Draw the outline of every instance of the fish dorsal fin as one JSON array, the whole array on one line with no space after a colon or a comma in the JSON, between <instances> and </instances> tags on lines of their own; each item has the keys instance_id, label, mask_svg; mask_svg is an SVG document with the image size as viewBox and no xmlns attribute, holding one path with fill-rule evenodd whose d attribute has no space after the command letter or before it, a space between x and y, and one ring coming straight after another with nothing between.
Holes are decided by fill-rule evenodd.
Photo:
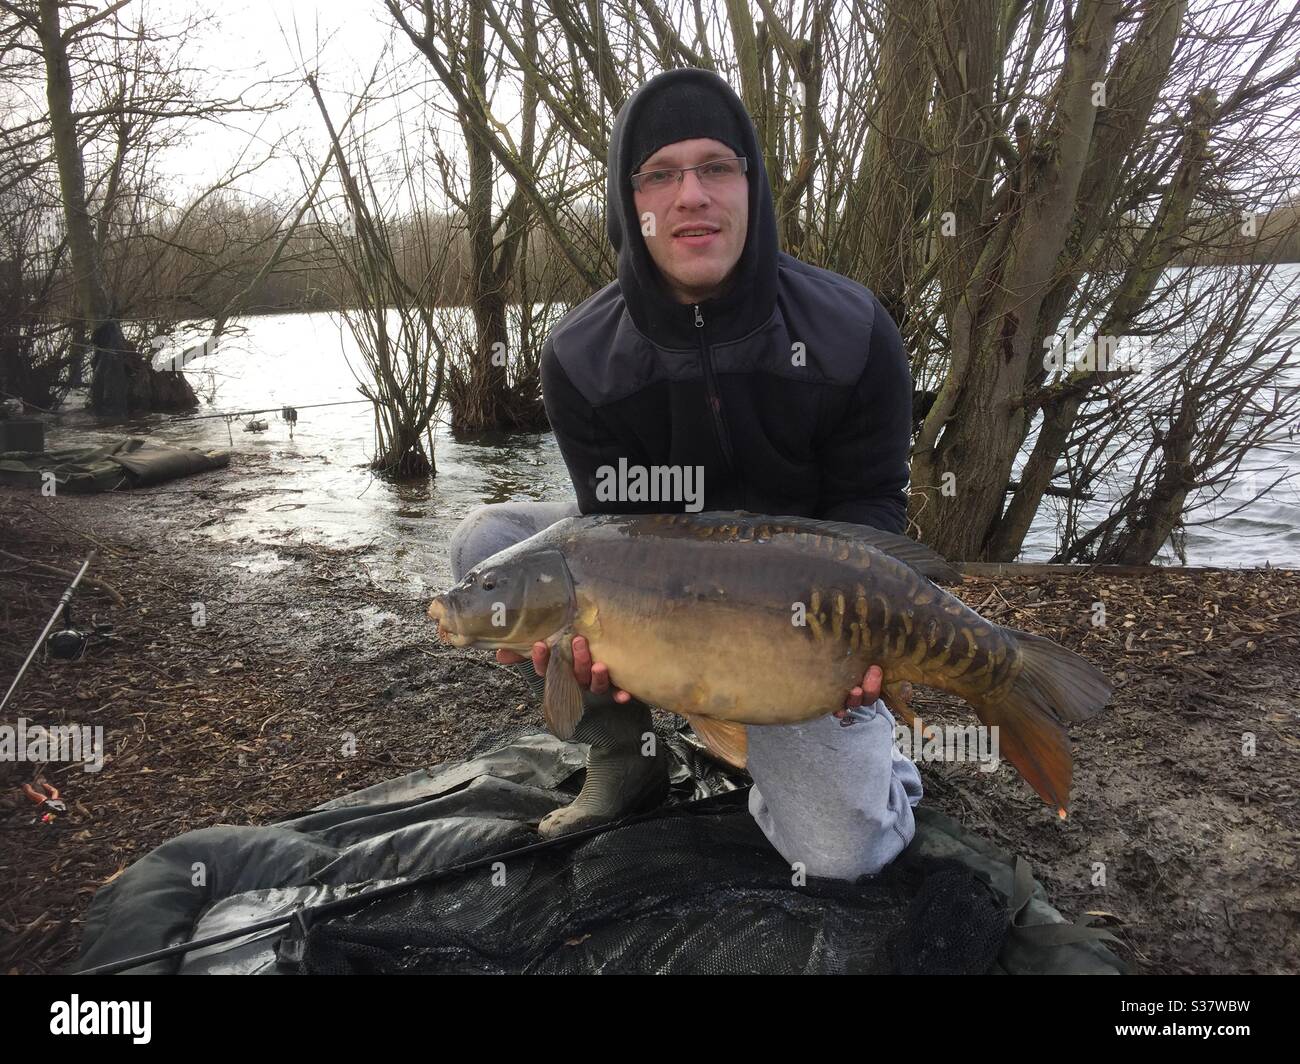
<instances>
[{"instance_id":1,"label":"fish dorsal fin","mask_svg":"<svg viewBox=\"0 0 1300 1064\"><path fill-rule=\"evenodd\" d=\"M786 516L772 517L740 511L733 516L748 519L756 519L771 527L775 534L787 532L829 536L848 539L864 544L910 566L922 575L936 582L956 583L961 581L961 575L945 558L924 544L905 536L855 523Z\"/></svg>"},{"instance_id":2,"label":"fish dorsal fin","mask_svg":"<svg viewBox=\"0 0 1300 1064\"><path fill-rule=\"evenodd\" d=\"M747 762L747 736L745 724L695 715L686 715L686 719L697 736L715 756L737 768L744 769Z\"/></svg>"},{"instance_id":3,"label":"fish dorsal fin","mask_svg":"<svg viewBox=\"0 0 1300 1064\"><path fill-rule=\"evenodd\" d=\"M574 677L571 644L570 639L562 639L552 647L545 677L545 687L542 702L543 714L549 730L560 740L571 740L583 713L582 691Z\"/></svg>"}]
</instances>

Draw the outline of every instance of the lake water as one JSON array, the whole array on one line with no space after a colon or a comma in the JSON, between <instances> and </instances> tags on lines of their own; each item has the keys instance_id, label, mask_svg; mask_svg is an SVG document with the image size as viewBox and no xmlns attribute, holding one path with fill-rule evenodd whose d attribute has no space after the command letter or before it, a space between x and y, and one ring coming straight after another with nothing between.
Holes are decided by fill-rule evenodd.
<instances>
[{"instance_id":1,"label":"lake water","mask_svg":"<svg viewBox=\"0 0 1300 1064\"><path fill-rule=\"evenodd\" d=\"M437 478L426 482L389 484L365 468L374 450L373 417L369 403L301 410L292 435L277 413L258 415L270 423L266 432L254 433L220 419L177 421L158 415L108 426L73 408L80 404L72 398L65 417L47 424L47 446L56 447L100 440L126 432L209 448L233 446L236 454L262 455L252 476L205 476L203 487L238 496L244 512L194 533L247 543L251 564L274 564L274 548L290 536L325 545L350 546L372 541L389 547L373 576L382 583L417 595L446 585L445 542L452 528L474 506L487 502L570 498L568 476L552 434L507 437L494 442L457 443L442 425L436 435ZM355 342L339 315L316 313L256 317L245 320L246 334L223 339L218 349L191 362L185 371L202 396L214 392L215 404L196 413L296 406L359 398L348 359L356 359ZM1300 567L1300 480L1299 476L1233 516L1187 529L1186 550L1189 565ZM1047 499L1036 518L1020 561L1044 561L1057 549L1057 500ZM1300 439L1293 439L1283 448L1250 456L1261 487L1282 471L1300 474ZM1224 514L1245 502L1245 484L1234 484L1204 517ZM1088 515L1105 516L1106 499L1097 499ZM1167 546L1158 560L1167 564L1180 564ZM250 487L276 489L246 499ZM1289 267L1294 283L1300 283L1300 268ZM1291 336L1300 335L1300 323L1290 323Z\"/></svg>"}]
</instances>

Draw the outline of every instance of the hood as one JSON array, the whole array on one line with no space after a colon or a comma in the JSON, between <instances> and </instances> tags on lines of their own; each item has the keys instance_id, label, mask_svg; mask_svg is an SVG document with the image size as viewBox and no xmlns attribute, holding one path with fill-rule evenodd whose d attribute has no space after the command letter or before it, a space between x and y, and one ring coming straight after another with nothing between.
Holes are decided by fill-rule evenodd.
<instances>
[{"instance_id":1,"label":"hood","mask_svg":"<svg viewBox=\"0 0 1300 1064\"><path fill-rule=\"evenodd\" d=\"M691 306L675 302L666 292L642 237L629 178L632 165L629 130L633 128L642 107L653 104L653 96L659 88L678 79L696 80L713 88L736 113L744 138L743 151L748 161L748 230L733 286L726 295L699 304L711 345L745 336L770 319L776 303L778 242L771 189L753 123L739 97L722 78L710 71L688 68L662 72L639 87L620 109L611 133L607 170L607 233L618 258L618 281L630 315L637 329L661 346L673 348L696 348L699 342Z\"/></svg>"}]
</instances>

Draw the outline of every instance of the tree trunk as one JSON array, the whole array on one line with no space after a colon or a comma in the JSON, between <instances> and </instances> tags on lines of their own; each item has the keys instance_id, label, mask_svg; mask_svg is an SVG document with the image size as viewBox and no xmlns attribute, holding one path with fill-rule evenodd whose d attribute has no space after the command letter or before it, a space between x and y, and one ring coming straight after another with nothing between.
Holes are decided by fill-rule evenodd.
<instances>
[{"instance_id":1,"label":"tree trunk","mask_svg":"<svg viewBox=\"0 0 1300 1064\"><path fill-rule=\"evenodd\" d=\"M990 234L980 233L980 211L988 202L974 194L970 184L986 180L984 166L966 138L954 136L954 165L945 165L936 183L935 208L941 211L964 202L968 208L956 218L958 236L940 268L952 346L952 368L919 434L913 457L910 518L918 524L921 540L953 560L982 560L1003 511L1006 489L1019 448L1027 433L1030 410L1023 394L1031 360L1042 358L1036 347L1038 312L1054 281L1054 267L1067 238L1095 121L1092 86L1104 76L1120 6L1117 0L1084 0L1079 5L1059 83L1053 95L1046 128L1021 163L1023 191L1014 210L1003 214ZM941 87L941 107L954 131L976 127L997 36L988 29L977 4L940 12L947 20L941 28L953 54L968 57Z\"/></svg>"},{"instance_id":2,"label":"tree trunk","mask_svg":"<svg viewBox=\"0 0 1300 1064\"><path fill-rule=\"evenodd\" d=\"M1059 336L1061 321L1083 271L1089 267L1088 252L1101 233L1115 221L1111 208L1122 169L1115 162L1128 154L1144 135L1168 73L1187 6L1185 0L1166 0L1148 5L1137 33L1118 50L1107 91L1110 104L1098 125L1078 194L1078 201L1091 207L1077 211L1072 231L1057 265L1057 282L1041 306L1037 337ZM1165 204L1176 209L1160 211L1161 225L1147 232L1158 237L1141 245L1151 253L1134 255L1119 295L1098 331L1102 336L1126 333L1134 317L1142 310L1172 254L1171 245L1186 223L1186 212L1200 186L1200 162L1207 127L1195 104L1183 148L1183 166L1166 193ZM988 558L1006 562L1016 558L1062 457L1087 389L1087 381L1070 385L1068 394L1050 397L1043 405L1044 421L1017 488L989 542ZM1046 375L1031 359L1025 394L1036 392Z\"/></svg>"},{"instance_id":3,"label":"tree trunk","mask_svg":"<svg viewBox=\"0 0 1300 1064\"><path fill-rule=\"evenodd\" d=\"M62 35L58 0L40 0L39 37L42 45L53 147L57 165L77 295L83 317L88 321L95 346L93 357L92 408L104 415L121 416L137 410L184 409L198 404L192 389L180 372L156 372L124 337L105 283L101 256L87 204L84 165L74 117L73 85L66 41Z\"/></svg>"},{"instance_id":4,"label":"tree trunk","mask_svg":"<svg viewBox=\"0 0 1300 1064\"><path fill-rule=\"evenodd\" d=\"M1134 514L1129 515L1122 530L1096 551L1095 560L1100 563L1136 565L1149 564L1182 521L1188 489L1195 485L1195 478L1188 475L1192 450L1196 435L1196 390L1188 383L1183 392L1177 417L1168 430L1158 437L1163 459L1155 486Z\"/></svg>"},{"instance_id":5,"label":"tree trunk","mask_svg":"<svg viewBox=\"0 0 1300 1064\"><path fill-rule=\"evenodd\" d=\"M1106 317L1098 331L1099 335L1121 334L1146 305L1162 273L1176 255L1178 240L1187 226L1188 214L1202 185L1207 140L1216 114L1211 102L1204 93L1192 98L1188 127L1180 147L1180 163L1153 222L1141 240ZM1018 553L1069 438L1090 386L1088 377L1078 381L1069 381L1043 402L1044 422L1023 472L1019 487L1012 497L1003 518L990 541L989 559L1011 561ZM1144 564L1150 558L1137 560L1134 564Z\"/></svg>"},{"instance_id":6,"label":"tree trunk","mask_svg":"<svg viewBox=\"0 0 1300 1064\"><path fill-rule=\"evenodd\" d=\"M494 268L493 180L494 159L477 119L462 114L469 165L467 225L470 253L470 297L475 320L476 344L470 356L470 377L466 396L453 413L453 431L459 435L514 428L510 414L510 401L506 365L509 346L506 293L507 275ZM469 3L467 66L468 80L479 100L487 100L487 56L485 42L486 19L481 0Z\"/></svg>"},{"instance_id":7,"label":"tree trunk","mask_svg":"<svg viewBox=\"0 0 1300 1064\"><path fill-rule=\"evenodd\" d=\"M890 3L884 15L875 115L854 192L848 199L846 225L860 234L860 265L849 267L875 292L901 331L906 328L907 309L904 294L907 278L915 273L917 204L928 191L930 164L920 132L924 128L934 79L914 12L904 12L900 4Z\"/></svg>"}]
</instances>

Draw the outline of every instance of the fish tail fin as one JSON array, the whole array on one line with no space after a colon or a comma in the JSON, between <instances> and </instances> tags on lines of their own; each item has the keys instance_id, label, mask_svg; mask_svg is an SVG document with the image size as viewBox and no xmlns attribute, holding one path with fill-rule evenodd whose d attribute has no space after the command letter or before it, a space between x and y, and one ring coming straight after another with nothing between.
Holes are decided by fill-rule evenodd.
<instances>
[{"instance_id":1,"label":"fish tail fin","mask_svg":"<svg viewBox=\"0 0 1300 1064\"><path fill-rule=\"evenodd\" d=\"M1012 690L1024 689L1037 703L1051 710L1062 720L1070 722L1086 721L1096 716L1109 702L1114 693L1112 685L1098 669L1082 657L1048 638L1010 628L1002 628L1003 633L1012 637L1019 646L1022 658L1022 669Z\"/></svg>"},{"instance_id":2,"label":"fish tail fin","mask_svg":"<svg viewBox=\"0 0 1300 1064\"><path fill-rule=\"evenodd\" d=\"M1013 629L1003 629L1018 642L1023 666L1009 690L998 699L976 699L972 701L982 722L999 727L999 750L1041 797L1064 818L1067 812L1072 775L1072 754L1065 722L1085 721L1097 715L1110 701L1114 689L1102 673L1081 657L1049 639Z\"/></svg>"}]
</instances>

